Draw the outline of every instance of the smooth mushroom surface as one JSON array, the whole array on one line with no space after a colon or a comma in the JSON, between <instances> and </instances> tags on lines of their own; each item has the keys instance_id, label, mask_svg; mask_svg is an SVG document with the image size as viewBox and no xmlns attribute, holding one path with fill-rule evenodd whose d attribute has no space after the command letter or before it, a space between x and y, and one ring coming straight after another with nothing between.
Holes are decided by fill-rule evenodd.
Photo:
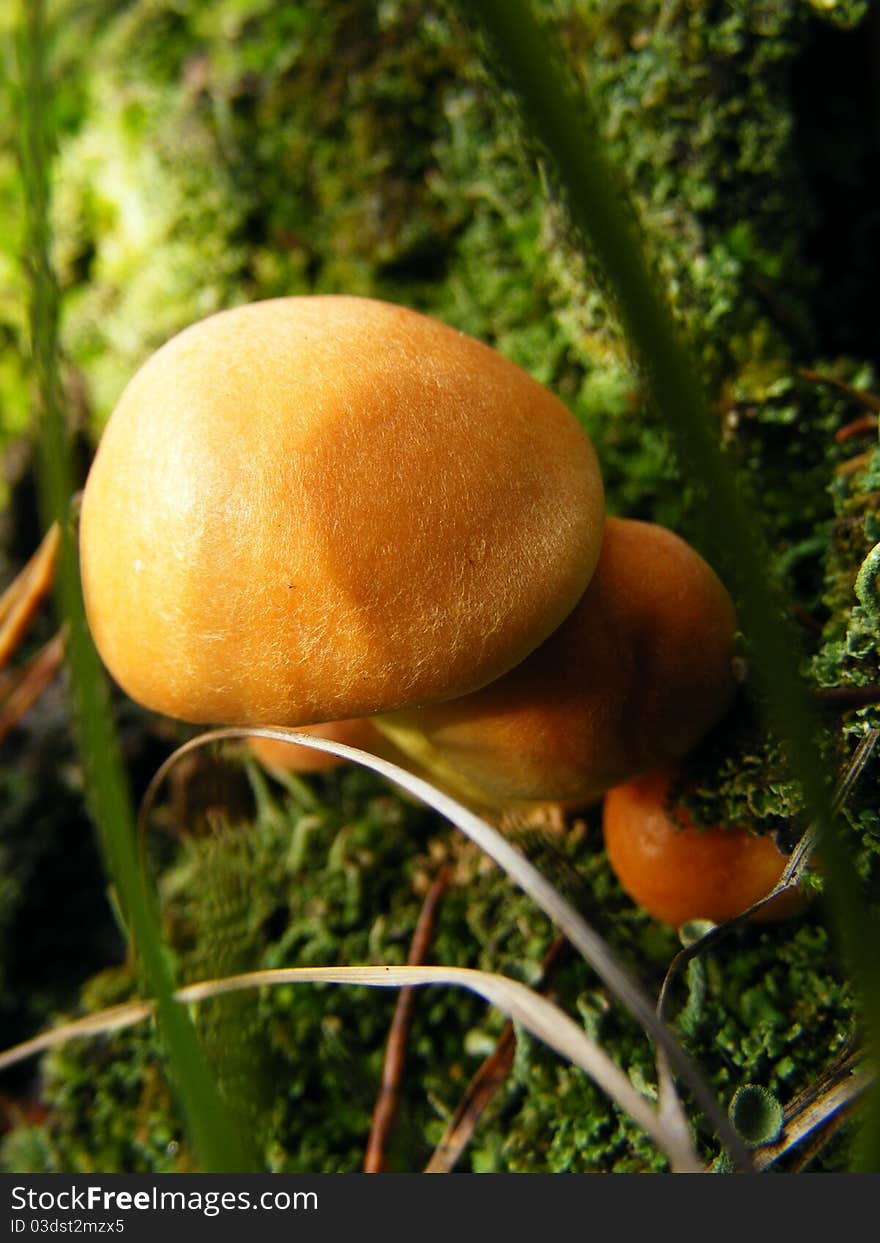
<instances>
[{"instance_id":1,"label":"smooth mushroom surface","mask_svg":"<svg viewBox=\"0 0 880 1243\"><path fill-rule=\"evenodd\" d=\"M606 795L603 808L603 833L610 865L626 893L658 920L677 926L691 919L704 918L717 923L732 918L772 891L783 871L787 860L770 836L754 834L741 827L696 828L683 806L676 806L673 818L668 807L675 771L660 768L612 790ZM753 916L756 921L778 920L801 912L806 901L801 893L794 890L779 895Z\"/></svg>"},{"instance_id":2,"label":"smooth mushroom surface","mask_svg":"<svg viewBox=\"0 0 880 1243\"><path fill-rule=\"evenodd\" d=\"M468 693L507 672L547 637L577 604L598 560L604 516L603 486L591 442L564 404L515 365L475 339L403 307L352 296L311 296L269 300L224 311L186 329L156 352L129 382L105 430L87 481L81 512L81 570L88 618L98 650L113 676L132 697L154 710L192 722L299 725L367 715Z\"/></svg>"},{"instance_id":3,"label":"smooth mushroom surface","mask_svg":"<svg viewBox=\"0 0 880 1243\"><path fill-rule=\"evenodd\" d=\"M609 517L597 570L577 607L547 641L507 675L464 698L392 714L377 722L396 743L451 785L458 780L472 797L480 790L489 802L536 800L578 803L594 801L606 790L640 772L685 755L726 710L735 690L734 665L735 611L727 591L707 562L681 538L659 525Z\"/></svg>"}]
</instances>

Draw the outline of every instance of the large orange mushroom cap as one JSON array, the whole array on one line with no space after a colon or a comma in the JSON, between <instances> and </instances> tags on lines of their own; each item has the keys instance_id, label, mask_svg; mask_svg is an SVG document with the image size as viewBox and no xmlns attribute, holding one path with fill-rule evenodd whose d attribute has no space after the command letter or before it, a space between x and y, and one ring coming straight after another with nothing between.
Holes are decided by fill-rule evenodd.
<instances>
[{"instance_id":1,"label":"large orange mushroom cap","mask_svg":"<svg viewBox=\"0 0 880 1243\"><path fill-rule=\"evenodd\" d=\"M361 298L318 296L270 300L225 311L187 328L153 355L129 383L106 428L85 488L81 516L81 570L90 628L108 669L130 695L152 709L193 722L305 724L359 716L468 693L508 671L548 636L573 608L595 569L603 524L603 492L595 454L586 435L562 403L515 365L472 338L403 307Z\"/></svg>"},{"instance_id":2,"label":"large orange mushroom cap","mask_svg":"<svg viewBox=\"0 0 880 1243\"><path fill-rule=\"evenodd\" d=\"M683 757L726 710L734 693L735 611L727 591L708 563L680 537L659 525L609 517L599 564L586 592L564 623L528 658L503 677L470 696L396 713L379 722L393 740L449 782L484 794L488 803L537 800L577 803L594 801L607 789L644 770Z\"/></svg>"}]
</instances>

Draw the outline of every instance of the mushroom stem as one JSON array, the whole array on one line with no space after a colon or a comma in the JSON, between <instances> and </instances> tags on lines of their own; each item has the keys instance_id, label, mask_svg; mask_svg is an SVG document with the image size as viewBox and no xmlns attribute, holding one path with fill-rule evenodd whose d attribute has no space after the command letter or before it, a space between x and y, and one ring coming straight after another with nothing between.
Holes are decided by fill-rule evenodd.
<instances>
[{"instance_id":1,"label":"mushroom stem","mask_svg":"<svg viewBox=\"0 0 880 1243\"><path fill-rule=\"evenodd\" d=\"M463 772L436 747L432 745L424 734L416 727L406 724L394 717L378 716L371 719L375 728L404 759L404 766L426 775L432 781L473 809L478 809L485 812L500 812L509 806L510 800L494 796L491 792L466 777Z\"/></svg>"}]
</instances>

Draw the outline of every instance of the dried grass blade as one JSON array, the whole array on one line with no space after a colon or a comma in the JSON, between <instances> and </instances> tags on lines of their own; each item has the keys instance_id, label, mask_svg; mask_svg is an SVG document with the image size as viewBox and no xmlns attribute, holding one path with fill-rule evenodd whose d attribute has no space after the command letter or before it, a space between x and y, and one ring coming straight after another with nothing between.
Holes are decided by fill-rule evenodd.
<instances>
[{"instance_id":1,"label":"dried grass blade","mask_svg":"<svg viewBox=\"0 0 880 1243\"><path fill-rule=\"evenodd\" d=\"M134 1025L153 1014L155 1007L151 1001L132 1001L68 1022L0 1052L0 1071L62 1044L71 1039L107 1033Z\"/></svg>"},{"instance_id":2,"label":"dried grass blade","mask_svg":"<svg viewBox=\"0 0 880 1243\"><path fill-rule=\"evenodd\" d=\"M602 1049L567 1014L523 984L502 976L465 968L428 966L285 967L203 982L178 990L179 1001L196 1002L242 989L300 982L354 984L376 987L410 987L434 984L459 986L475 992L567 1060L582 1068L653 1139L677 1172L695 1172L701 1169L689 1140L685 1145L677 1131L673 1133L661 1122L657 1111Z\"/></svg>"},{"instance_id":3,"label":"dried grass blade","mask_svg":"<svg viewBox=\"0 0 880 1243\"><path fill-rule=\"evenodd\" d=\"M665 1019L668 1009L673 982L690 960L702 954L714 944L745 923L754 915L779 897L796 889L802 875L819 840L819 825L815 822L807 827L792 851L780 878L771 891L735 916L711 928L676 954L670 964L660 990L657 1008L658 1017ZM834 793L832 806L835 813L841 809L869 763L880 741L880 728L871 726L860 740Z\"/></svg>"},{"instance_id":4,"label":"dried grass blade","mask_svg":"<svg viewBox=\"0 0 880 1243\"><path fill-rule=\"evenodd\" d=\"M763 1148L755 1157L756 1167L763 1172L801 1143L809 1136L839 1115L847 1113L874 1081L873 1073L866 1069L853 1070L848 1077L839 1082L835 1082L814 1101L786 1120L782 1136L778 1142Z\"/></svg>"},{"instance_id":5,"label":"dried grass blade","mask_svg":"<svg viewBox=\"0 0 880 1243\"><path fill-rule=\"evenodd\" d=\"M177 990L175 1000L190 1005L217 997L257 988L300 983L357 984L374 987L414 987L428 985L451 985L466 988L492 1004L565 1059L580 1067L653 1139L676 1172L698 1172L702 1169L689 1143L683 1147L678 1134L670 1134L655 1109L608 1056L568 1015L521 983L503 977L466 968L423 966L345 966L285 968L248 973L195 983ZM148 1018L156 1009L151 1001L134 1001L66 1024L0 1054L0 1070L70 1039L120 1030Z\"/></svg>"},{"instance_id":6,"label":"dried grass blade","mask_svg":"<svg viewBox=\"0 0 880 1243\"><path fill-rule=\"evenodd\" d=\"M389 761L350 746L290 729L262 727L228 727L204 732L181 746L157 769L142 799L137 826L142 841L158 789L175 763L192 750L211 743L254 736L283 740L335 754L378 773L445 817L493 859L524 892L528 894L570 940L613 993L666 1053L673 1069L688 1086L738 1167L752 1171L750 1156L699 1071L665 1024L657 1016L650 998L634 978L619 965L608 945L526 857L493 827L435 786Z\"/></svg>"}]
</instances>

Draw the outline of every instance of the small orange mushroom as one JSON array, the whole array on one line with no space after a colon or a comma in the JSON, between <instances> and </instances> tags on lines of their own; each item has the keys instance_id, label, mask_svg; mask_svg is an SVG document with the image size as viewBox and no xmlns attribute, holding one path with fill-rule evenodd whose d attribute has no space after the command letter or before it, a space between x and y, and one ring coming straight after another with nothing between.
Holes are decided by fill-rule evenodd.
<instances>
[{"instance_id":1,"label":"small orange mushroom","mask_svg":"<svg viewBox=\"0 0 880 1243\"><path fill-rule=\"evenodd\" d=\"M609 862L622 887L633 900L660 921L677 926L693 919L703 918L718 923L735 916L772 891L783 872L787 860L770 836L758 835L738 827L696 828L683 806L675 808L674 817L670 815L669 798L674 772L666 767L641 776L609 791L604 800L603 831ZM803 908L803 896L795 890L780 895L752 917L767 922L788 917Z\"/></svg>"}]
</instances>

